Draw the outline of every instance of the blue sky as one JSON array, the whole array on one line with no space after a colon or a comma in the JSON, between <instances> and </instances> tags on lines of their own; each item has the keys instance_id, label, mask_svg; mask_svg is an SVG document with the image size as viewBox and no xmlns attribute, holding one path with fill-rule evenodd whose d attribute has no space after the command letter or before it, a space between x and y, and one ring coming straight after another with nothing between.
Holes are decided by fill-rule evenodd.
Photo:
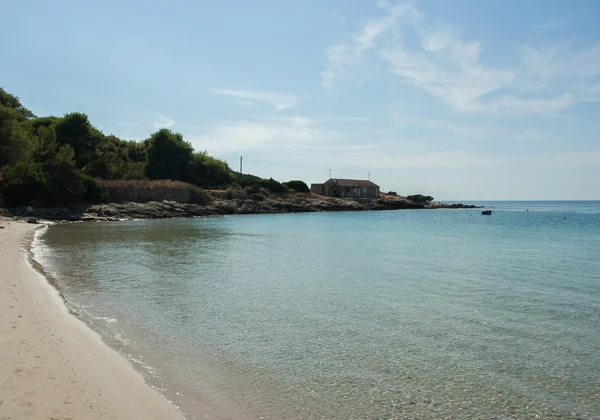
<instances>
[{"instance_id":1,"label":"blue sky","mask_svg":"<svg viewBox=\"0 0 600 420\"><path fill-rule=\"evenodd\" d=\"M20 97L23 103L39 115L60 115L73 111L85 112L102 132L140 141L162 126L180 132L194 147L226 160L236 169L243 154L245 172L281 180L302 179L309 183L326 181L329 168L335 178L370 178L383 188L404 194L425 193L440 199L600 199L600 3L594 0L562 1L427 0L408 2L354 0L258 1L81 1L1 0L3 23L0 28L3 43L0 85Z\"/></svg>"}]
</instances>

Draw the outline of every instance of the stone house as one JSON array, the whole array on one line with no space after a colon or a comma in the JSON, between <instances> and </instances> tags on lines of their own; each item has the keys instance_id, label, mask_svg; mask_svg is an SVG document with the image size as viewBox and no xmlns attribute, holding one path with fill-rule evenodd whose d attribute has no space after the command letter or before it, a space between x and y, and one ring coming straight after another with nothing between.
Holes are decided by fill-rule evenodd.
<instances>
[{"instance_id":1,"label":"stone house","mask_svg":"<svg viewBox=\"0 0 600 420\"><path fill-rule=\"evenodd\" d=\"M376 184L368 180L336 179L330 179L324 183L318 184L311 184L310 192L317 194L334 197L363 198L378 198L380 195L380 187Z\"/></svg>"}]
</instances>

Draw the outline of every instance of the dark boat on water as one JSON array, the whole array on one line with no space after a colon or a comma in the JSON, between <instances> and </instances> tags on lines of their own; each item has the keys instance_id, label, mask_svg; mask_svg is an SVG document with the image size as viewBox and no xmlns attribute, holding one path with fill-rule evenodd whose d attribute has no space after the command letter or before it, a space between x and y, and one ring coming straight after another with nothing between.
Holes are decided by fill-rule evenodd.
<instances>
[{"instance_id":1,"label":"dark boat on water","mask_svg":"<svg viewBox=\"0 0 600 420\"><path fill-rule=\"evenodd\" d=\"M485 210L480 212L482 213L480 214L485 215L490 215L492 214L492 210Z\"/></svg>"}]
</instances>

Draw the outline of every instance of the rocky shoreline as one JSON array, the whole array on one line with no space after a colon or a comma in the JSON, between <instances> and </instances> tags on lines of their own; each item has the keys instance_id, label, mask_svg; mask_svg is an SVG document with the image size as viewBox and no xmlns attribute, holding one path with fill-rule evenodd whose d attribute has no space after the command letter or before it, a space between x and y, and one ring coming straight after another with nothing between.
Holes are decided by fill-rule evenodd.
<instances>
[{"instance_id":1,"label":"rocky shoreline","mask_svg":"<svg viewBox=\"0 0 600 420\"><path fill-rule=\"evenodd\" d=\"M416 203L401 197L384 197L372 200L358 200L326 197L309 194L285 194L266 198L239 196L235 198L218 197L204 204L181 203L173 201L154 201L143 203L134 202L47 208L29 207L21 207L1 210L4 216L26 218L35 220L68 221L110 221L140 219L152 219L242 214L265 214L315 212L396 210L405 209L447 209L478 208L473 205L435 203L429 204Z\"/></svg>"}]
</instances>

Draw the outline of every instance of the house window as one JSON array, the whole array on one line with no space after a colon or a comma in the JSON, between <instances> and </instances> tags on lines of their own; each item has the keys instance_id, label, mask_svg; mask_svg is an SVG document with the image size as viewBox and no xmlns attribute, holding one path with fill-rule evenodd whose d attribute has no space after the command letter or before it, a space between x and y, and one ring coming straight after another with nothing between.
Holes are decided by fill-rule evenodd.
<instances>
[{"instance_id":1,"label":"house window","mask_svg":"<svg viewBox=\"0 0 600 420\"><path fill-rule=\"evenodd\" d=\"M346 187L346 192L349 193L350 192L350 188L348 187Z\"/></svg>"}]
</instances>

